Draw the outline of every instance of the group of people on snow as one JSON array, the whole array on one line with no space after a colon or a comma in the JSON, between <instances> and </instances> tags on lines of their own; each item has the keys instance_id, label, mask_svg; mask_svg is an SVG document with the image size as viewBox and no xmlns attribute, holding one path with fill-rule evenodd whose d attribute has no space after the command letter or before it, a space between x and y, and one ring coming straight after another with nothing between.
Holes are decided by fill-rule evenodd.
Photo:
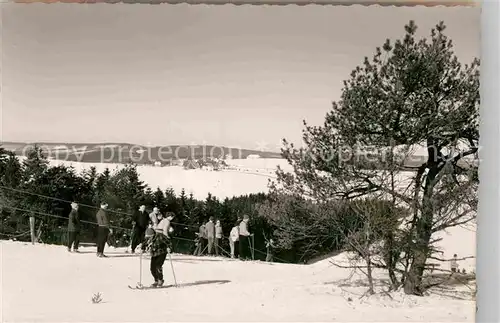
<instances>
[{"instance_id":1,"label":"group of people on snow","mask_svg":"<svg viewBox=\"0 0 500 323\"><path fill-rule=\"evenodd\" d=\"M214 253L217 257L221 252L222 240L224 237L220 220L217 220L214 224L214 218L210 217L208 222L200 225L199 230L196 234L195 245L195 249L193 255L198 256L202 256L206 250L208 255L213 255ZM249 229L249 218L247 214L242 218L238 218L231 230L228 238L231 258L238 258L242 260L250 260L252 257L252 250L253 246L251 245L253 236ZM268 244L268 261L272 261L272 240Z\"/></svg>"},{"instance_id":2,"label":"group of people on snow","mask_svg":"<svg viewBox=\"0 0 500 323\"><path fill-rule=\"evenodd\" d=\"M134 214L132 219L133 225L131 241L131 251L133 254L140 244L142 253L149 249L151 256L150 270L154 280L153 287L163 286L163 265L167 256L171 252L172 244L170 235L173 231L171 223L175 215L169 211L164 217L158 208L154 207L152 213L147 213L145 205L141 205ZM206 249L209 255L219 255L222 250L222 240L224 236L220 220L214 222L214 218L210 217L208 222L200 225L199 230L196 234L194 255L202 256ZM252 252L251 239L253 235L249 229L249 218L247 214L241 219L240 217L232 228L228 238L231 258L238 258L242 260L248 260L252 258ZM109 236L113 233L108 216L108 204L103 202L96 214L96 220L98 227L96 244L98 257L106 257L104 253L105 246ZM81 227L77 202L72 202L69 216L68 231L68 251L78 252ZM268 250L266 261L272 261L272 253L273 243L270 239L266 245Z\"/></svg>"},{"instance_id":3,"label":"group of people on snow","mask_svg":"<svg viewBox=\"0 0 500 323\"><path fill-rule=\"evenodd\" d=\"M133 216L132 222L133 226L131 244L131 251L133 254L140 243L143 253L146 249L147 243L146 239L148 236L146 233L148 228L154 228L158 227L163 219L166 218L170 221L174 218L174 213L168 213L165 217L162 215L157 207L154 207L152 213L147 213L145 205L141 205L138 209ZM173 230L170 226L168 230Z\"/></svg>"},{"instance_id":4,"label":"group of people on snow","mask_svg":"<svg viewBox=\"0 0 500 323\"><path fill-rule=\"evenodd\" d=\"M171 251L171 239L170 234L173 230L171 226L171 222L174 217L174 213L168 213L165 218L155 206L152 213L148 214L144 205L141 205L138 211L134 215L133 223L132 246L133 253L140 243L143 253L148 247L151 255L150 270L154 280L152 287L157 287L162 286L164 282L163 275L163 266L167 256ZM96 219L98 227L97 242L97 257L106 257L104 254L104 249L109 236L113 232L109 220L107 212L108 203L102 203L96 215ZM79 237L81 228L77 203L72 203L69 216L68 231L68 251L78 252L79 242Z\"/></svg>"},{"instance_id":5,"label":"group of people on snow","mask_svg":"<svg viewBox=\"0 0 500 323\"><path fill-rule=\"evenodd\" d=\"M106 203L102 203L99 210L96 214L96 221L98 226L97 239L96 243L97 247L97 257L105 257L104 252L105 245L108 239L109 235L113 232L109 221L107 213L107 209L108 205ZM79 207L77 203L73 202L71 205L71 210L69 215L68 224L68 251L71 252L71 251L78 252L81 228L81 223L78 211Z\"/></svg>"},{"instance_id":6,"label":"group of people on snow","mask_svg":"<svg viewBox=\"0 0 500 323\"><path fill-rule=\"evenodd\" d=\"M193 254L196 256L200 256L203 255L204 251L207 250L208 254L211 255L215 254L217 257L221 251L221 244L223 236L222 227L219 219L214 224L214 218L210 217L208 222L200 225L199 230L196 234L195 243L195 249Z\"/></svg>"}]
</instances>

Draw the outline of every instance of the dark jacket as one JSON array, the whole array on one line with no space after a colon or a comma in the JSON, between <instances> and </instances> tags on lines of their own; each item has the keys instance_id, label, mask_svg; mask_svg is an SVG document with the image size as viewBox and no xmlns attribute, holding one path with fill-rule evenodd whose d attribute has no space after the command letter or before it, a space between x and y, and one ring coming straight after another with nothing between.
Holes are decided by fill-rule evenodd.
<instances>
[{"instance_id":1,"label":"dark jacket","mask_svg":"<svg viewBox=\"0 0 500 323\"><path fill-rule=\"evenodd\" d=\"M80 221L78 211L74 209L72 209L69 215L68 230L68 231L75 232L80 231Z\"/></svg>"},{"instance_id":2,"label":"dark jacket","mask_svg":"<svg viewBox=\"0 0 500 323\"><path fill-rule=\"evenodd\" d=\"M106 210L100 208L96 215L96 219L99 227L108 227L109 229L109 222Z\"/></svg>"},{"instance_id":3,"label":"dark jacket","mask_svg":"<svg viewBox=\"0 0 500 323\"><path fill-rule=\"evenodd\" d=\"M147 228L150 221L149 215L146 211L142 212L138 210L137 210L134 215L134 217L133 221L135 224L135 225L137 228L145 230Z\"/></svg>"}]
</instances>

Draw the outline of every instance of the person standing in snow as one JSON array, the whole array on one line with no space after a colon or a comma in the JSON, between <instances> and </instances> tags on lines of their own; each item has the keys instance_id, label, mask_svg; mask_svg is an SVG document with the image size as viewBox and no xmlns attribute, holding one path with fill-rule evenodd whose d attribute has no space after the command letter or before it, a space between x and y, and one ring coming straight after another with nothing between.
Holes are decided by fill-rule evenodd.
<instances>
[{"instance_id":1,"label":"person standing in snow","mask_svg":"<svg viewBox=\"0 0 500 323\"><path fill-rule=\"evenodd\" d=\"M248 215L244 215L243 220L240 222L239 227L239 255L240 259L245 260L251 259L250 258L250 243L249 239L251 235L248 225L249 220L249 216Z\"/></svg>"},{"instance_id":2,"label":"person standing in snow","mask_svg":"<svg viewBox=\"0 0 500 323\"><path fill-rule=\"evenodd\" d=\"M273 239L271 238L266 244L267 251L266 258L266 262L273 262L273 254L274 248L275 248Z\"/></svg>"},{"instance_id":3,"label":"person standing in snow","mask_svg":"<svg viewBox=\"0 0 500 323\"><path fill-rule=\"evenodd\" d=\"M236 225L238 228L238 238L235 243L235 257L238 258L239 258L240 254L240 247L239 249L240 244L239 237L239 227L242 221L242 217L240 216L237 217Z\"/></svg>"},{"instance_id":4,"label":"person standing in snow","mask_svg":"<svg viewBox=\"0 0 500 323\"><path fill-rule=\"evenodd\" d=\"M104 254L104 248L110 234L112 234L112 230L110 227L109 218L108 220L107 210L108 204L102 203L100 208L96 215L97 224L98 224L97 247L97 257L106 257Z\"/></svg>"},{"instance_id":5,"label":"person standing in snow","mask_svg":"<svg viewBox=\"0 0 500 323\"><path fill-rule=\"evenodd\" d=\"M205 227L208 245L208 254L211 255L213 254L214 241L215 237L215 229L214 218L212 217L210 217L208 222L206 223Z\"/></svg>"},{"instance_id":6,"label":"person standing in snow","mask_svg":"<svg viewBox=\"0 0 500 323\"><path fill-rule=\"evenodd\" d=\"M164 219L160 213L158 219L158 223L154 229L150 227L147 231L148 244L151 256L150 269L154 282L151 286L154 287L161 287L164 283L163 270L163 266L167 256L171 251L172 243L171 245L170 233L174 231L171 226L171 222L174 217L172 213Z\"/></svg>"},{"instance_id":7,"label":"person standing in snow","mask_svg":"<svg viewBox=\"0 0 500 323\"><path fill-rule=\"evenodd\" d=\"M133 222L133 228L131 248L131 253L135 253L136 248L141 242L142 246L141 248L143 252L145 249L144 239L145 237L145 232L148 226L149 220L149 216L145 209L146 209L145 205L141 205L134 215Z\"/></svg>"},{"instance_id":8,"label":"person standing in snow","mask_svg":"<svg viewBox=\"0 0 500 323\"><path fill-rule=\"evenodd\" d=\"M198 256L201 252L201 243L199 235L199 233L195 233L195 240L194 238L195 248L193 254L194 256Z\"/></svg>"},{"instance_id":9,"label":"person standing in snow","mask_svg":"<svg viewBox=\"0 0 500 323\"><path fill-rule=\"evenodd\" d=\"M235 250L239 249L238 248L239 234L239 223L237 222L230 232L229 241L231 258L234 259L235 257Z\"/></svg>"},{"instance_id":10,"label":"person standing in snow","mask_svg":"<svg viewBox=\"0 0 500 323\"><path fill-rule=\"evenodd\" d=\"M454 273L458 272L458 267L457 254L455 254L454 253L453 258L450 262L451 271Z\"/></svg>"},{"instance_id":11,"label":"person standing in snow","mask_svg":"<svg viewBox=\"0 0 500 323\"><path fill-rule=\"evenodd\" d=\"M219 256L219 252L221 247L221 240L223 235L222 228L220 220L217 220L215 226L215 252L216 256Z\"/></svg>"},{"instance_id":12,"label":"person standing in snow","mask_svg":"<svg viewBox=\"0 0 500 323\"><path fill-rule=\"evenodd\" d=\"M204 237L205 231L205 227L203 223L201 222L200 221L200 226L198 232L194 234L196 235L195 242L196 248L193 254L193 255L197 256L201 256L204 250L203 235Z\"/></svg>"},{"instance_id":13,"label":"person standing in snow","mask_svg":"<svg viewBox=\"0 0 500 323\"><path fill-rule=\"evenodd\" d=\"M152 213L149 214L150 222L153 228L154 228L158 225L160 217L161 219L162 217L162 216L160 212L158 207L154 207Z\"/></svg>"},{"instance_id":14,"label":"person standing in snow","mask_svg":"<svg viewBox=\"0 0 500 323\"><path fill-rule=\"evenodd\" d=\"M68 250L70 253L73 247L73 252L78 252L79 243L80 229L81 231L78 209L78 204L74 201L71 205L71 211L69 215L68 230Z\"/></svg>"},{"instance_id":15,"label":"person standing in snow","mask_svg":"<svg viewBox=\"0 0 500 323\"><path fill-rule=\"evenodd\" d=\"M202 256L206 249L208 244L208 240L207 235L206 226L203 222L199 229L199 233L201 245L201 249L202 248L200 253L199 256Z\"/></svg>"}]
</instances>

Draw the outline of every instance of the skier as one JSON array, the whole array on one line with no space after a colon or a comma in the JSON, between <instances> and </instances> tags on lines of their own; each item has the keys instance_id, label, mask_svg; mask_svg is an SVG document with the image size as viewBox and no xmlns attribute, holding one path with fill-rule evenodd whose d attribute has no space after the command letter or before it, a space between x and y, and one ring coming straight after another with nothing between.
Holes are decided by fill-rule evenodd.
<instances>
[{"instance_id":1,"label":"skier","mask_svg":"<svg viewBox=\"0 0 500 323\"><path fill-rule=\"evenodd\" d=\"M249 238L251 234L248 227L249 217L248 215L244 215L243 220L240 222L239 227L239 256L241 260L247 260L251 257L249 257L250 243Z\"/></svg>"},{"instance_id":2,"label":"skier","mask_svg":"<svg viewBox=\"0 0 500 323\"><path fill-rule=\"evenodd\" d=\"M148 239L148 243L151 256L150 269L152 275L154 279L154 283L150 286L154 287L158 287L162 286L164 282L163 277L163 265L167 256L171 251L171 242L169 234L174 231L171 226L171 222L174 216L171 214L164 219L160 213L158 219L158 223L153 230L153 228L148 228L146 235Z\"/></svg>"},{"instance_id":3,"label":"skier","mask_svg":"<svg viewBox=\"0 0 500 323\"><path fill-rule=\"evenodd\" d=\"M97 247L97 257L106 257L104 254L104 248L110 234L112 234L112 229L111 229L107 214L107 210L108 204L106 202L101 203L101 207L97 213L96 216L98 226Z\"/></svg>"},{"instance_id":4,"label":"skier","mask_svg":"<svg viewBox=\"0 0 500 323\"><path fill-rule=\"evenodd\" d=\"M222 228L220 220L218 220L216 221L215 230L215 252L216 256L219 256L219 252L221 247L221 241L223 234Z\"/></svg>"},{"instance_id":5,"label":"skier","mask_svg":"<svg viewBox=\"0 0 500 323\"><path fill-rule=\"evenodd\" d=\"M239 223L236 223L234 227L232 229L230 233L229 240L230 249L231 257L233 260L235 257L235 248L237 251L239 236Z\"/></svg>"},{"instance_id":6,"label":"skier","mask_svg":"<svg viewBox=\"0 0 500 323\"><path fill-rule=\"evenodd\" d=\"M131 248L131 253L135 253L135 249L141 242L142 246L141 247L142 251L145 251L145 245L144 240L145 236L145 232L148 226L149 219L149 215L145 210L145 205L141 205L136 213L135 213L133 221L133 228Z\"/></svg>"},{"instance_id":7,"label":"skier","mask_svg":"<svg viewBox=\"0 0 500 323\"><path fill-rule=\"evenodd\" d=\"M70 253L73 247L73 252L78 252L79 243L80 229L80 223L78 211L78 204L74 201L71 205L71 211L69 215L68 230L68 250Z\"/></svg>"}]
</instances>

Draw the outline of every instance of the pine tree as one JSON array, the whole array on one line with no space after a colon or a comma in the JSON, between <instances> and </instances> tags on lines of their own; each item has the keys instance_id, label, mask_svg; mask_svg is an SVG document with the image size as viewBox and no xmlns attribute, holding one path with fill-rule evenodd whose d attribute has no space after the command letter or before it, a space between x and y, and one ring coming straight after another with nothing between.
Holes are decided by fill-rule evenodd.
<instances>
[{"instance_id":1,"label":"pine tree","mask_svg":"<svg viewBox=\"0 0 500 323\"><path fill-rule=\"evenodd\" d=\"M168 212L172 212L178 215L179 210L178 206L177 199L174 189L170 187L171 188L166 189L165 191L165 195L166 211Z\"/></svg>"},{"instance_id":2,"label":"pine tree","mask_svg":"<svg viewBox=\"0 0 500 323\"><path fill-rule=\"evenodd\" d=\"M160 212L161 212L164 214L166 211L166 199L163 191L158 187L154 193L153 194L153 202L154 206L159 208Z\"/></svg>"},{"instance_id":3,"label":"pine tree","mask_svg":"<svg viewBox=\"0 0 500 323\"><path fill-rule=\"evenodd\" d=\"M17 234L16 225L18 222L18 213L12 207L18 207L20 198L18 192L10 190L8 188L15 189L20 186L23 177L22 166L15 154L0 147L0 185L3 187L0 187L0 220L2 224L0 225L2 233L9 234Z\"/></svg>"},{"instance_id":4,"label":"pine tree","mask_svg":"<svg viewBox=\"0 0 500 323\"><path fill-rule=\"evenodd\" d=\"M294 168L293 174L278 170L278 180L271 185L272 192L285 193L312 198L317 201L329 201L333 199L354 199L376 193L384 194L397 205L402 205L413 214L400 220L405 229L403 238L393 243L395 259L404 255L397 245L402 246L407 264L402 282L406 293L421 295L425 289L422 279L427 259L433 252L432 235L449 227L463 224L475 218L477 203L477 168L479 96L479 60L475 59L469 65L462 65L454 54L452 41L444 34L445 24L440 22L432 31L429 39L415 40L416 24L411 20L406 26L404 38L393 43L387 40L381 48L377 48L372 59L365 58L363 64L352 71L350 79L345 81L340 100L334 103L322 126L315 127L305 124L303 138L306 148L297 149L284 139L283 155ZM398 188L404 184L396 181L397 175L409 170L414 172L411 186L406 192ZM425 160L411 157L416 145L424 145L428 154Z\"/></svg>"},{"instance_id":5,"label":"pine tree","mask_svg":"<svg viewBox=\"0 0 500 323\"><path fill-rule=\"evenodd\" d=\"M185 191L185 190L183 187L179 196L179 201L181 213L181 214L184 218L186 216L187 198Z\"/></svg>"},{"instance_id":6,"label":"pine tree","mask_svg":"<svg viewBox=\"0 0 500 323\"><path fill-rule=\"evenodd\" d=\"M44 172L48 169L48 161L41 147L34 145L34 147L28 150L26 154L26 158L23 162L23 171L24 183L29 182L34 180Z\"/></svg>"},{"instance_id":7,"label":"pine tree","mask_svg":"<svg viewBox=\"0 0 500 323\"><path fill-rule=\"evenodd\" d=\"M111 173L109 169L110 168L106 168L103 173L102 173L98 175L96 180L95 181L93 201L94 205L98 206L102 203L105 202L106 196L106 189L108 184L111 177Z\"/></svg>"},{"instance_id":8,"label":"pine tree","mask_svg":"<svg viewBox=\"0 0 500 323\"><path fill-rule=\"evenodd\" d=\"M7 151L0 146L0 185L5 186L12 188L16 188L20 185L22 176L22 166L14 153L10 151Z\"/></svg>"},{"instance_id":9,"label":"pine tree","mask_svg":"<svg viewBox=\"0 0 500 323\"><path fill-rule=\"evenodd\" d=\"M143 198L142 203L147 206L150 206L154 204L154 194L151 188L150 187L146 187L145 189Z\"/></svg>"}]
</instances>

